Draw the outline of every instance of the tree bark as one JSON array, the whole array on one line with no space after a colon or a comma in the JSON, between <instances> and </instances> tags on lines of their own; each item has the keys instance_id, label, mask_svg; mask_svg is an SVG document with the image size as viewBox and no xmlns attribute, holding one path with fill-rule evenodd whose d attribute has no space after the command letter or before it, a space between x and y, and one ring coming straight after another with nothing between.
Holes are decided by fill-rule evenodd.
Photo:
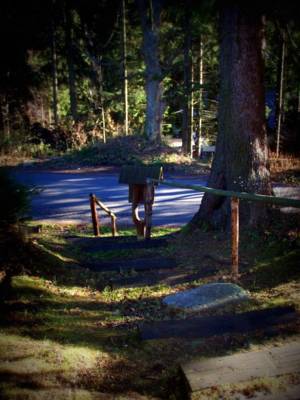
<instances>
[{"instance_id":1,"label":"tree bark","mask_svg":"<svg viewBox=\"0 0 300 400\"><path fill-rule=\"evenodd\" d=\"M184 71L183 69L184 77L184 94L183 98L184 104L183 103L182 136L182 145L183 153L190 156L192 155L192 146L191 123L190 115L191 109L191 42L190 21L190 17L189 4L187 1L186 5L186 9L184 19L184 52L183 54L184 58L183 63Z\"/></svg>"},{"instance_id":2,"label":"tree bark","mask_svg":"<svg viewBox=\"0 0 300 400\"><path fill-rule=\"evenodd\" d=\"M106 143L106 127L105 112L103 90L103 81L102 55L95 55L95 46L86 25L83 23L83 32L85 37L87 48L87 56L90 61L92 69L91 73L92 89L93 97L95 102L95 106L96 112L101 112L101 117L102 123L101 123L103 142Z\"/></svg>"},{"instance_id":3,"label":"tree bark","mask_svg":"<svg viewBox=\"0 0 300 400\"><path fill-rule=\"evenodd\" d=\"M283 31L282 35L282 39L280 55L278 73L278 99L277 114L276 137L276 157L279 157L280 147L280 140L282 123L284 110L283 105L284 107L283 100L284 83L285 65L286 42L285 34Z\"/></svg>"},{"instance_id":4,"label":"tree bark","mask_svg":"<svg viewBox=\"0 0 300 400\"><path fill-rule=\"evenodd\" d=\"M127 60L127 46L126 25L126 9L125 0L122 0L122 29L123 27L122 34L122 40L123 62L123 85L124 107L124 128L125 134L127 137L128 133L128 81Z\"/></svg>"},{"instance_id":5,"label":"tree bark","mask_svg":"<svg viewBox=\"0 0 300 400\"><path fill-rule=\"evenodd\" d=\"M9 139L11 131L10 130L10 117L8 96L4 94L4 95L1 96L1 107L3 134L4 139Z\"/></svg>"},{"instance_id":6,"label":"tree bark","mask_svg":"<svg viewBox=\"0 0 300 400\"><path fill-rule=\"evenodd\" d=\"M189 117L189 126L190 146L190 155L192 158L193 154L193 147L194 139L193 141L194 135L194 94L193 90L194 80L194 74L193 57L191 53L191 61L190 68L191 66L190 75L191 79L190 80L190 98Z\"/></svg>"},{"instance_id":7,"label":"tree bark","mask_svg":"<svg viewBox=\"0 0 300 400\"><path fill-rule=\"evenodd\" d=\"M199 74L199 88L198 111L198 115L197 134L196 139L195 152L196 158L199 158L201 154L201 150L202 132L202 124L203 120L202 116L203 104L203 75L204 77L203 70L203 41L201 37L200 36L199 45L199 65L198 63L199 69L198 68Z\"/></svg>"},{"instance_id":8,"label":"tree bark","mask_svg":"<svg viewBox=\"0 0 300 400\"><path fill-rule=\"evenodd\" d=\"M269 173L267 166L267 144L265 124L265 111L263 77L263 62L261 49L263 24L262 17L248 6L237 1L223 2L220 12L220 76L221 80L219 110L219 128L216 146L216 152L208 182L209 187L227 190L243 191L253 193L272 194ZM230 201L224 198L205 194L200 209L191 222L197 225L202 222L210 223L217 227L230 227ZM255 202L251 203L241 202L241 217L247 224L256 225L261 222L267 215L266 207Z\"/></svg>"},{"instance_id":9,"label":"tree bark","mask_svg":"<svg viewBox=\"0 0 300 400\"><path fill-rule=\"evenodd\" d=\"M77 121L78 117L77 106L76 81L74 63L74 50L72 30L72 15L71 11L68 6L67 1L65 4L65 41L66 55L68 70L68 83L69 87L70 107L71 114L74 121Z\"/></svg>"},{"instance_id":10,"label":"tree bark","mask_svg":"<svg viewBox=\"0 0 300 400\"><path fill-rule=\"evenodd\" d=\"M150 141L161 140L162 122L164 108L163 97L163 92L162 73L159 58L159 34L161 10L161 0L137 0L143 33L143 44L142 49L146 68L145 73L145 86L147 102L146 109L145 133Z\"/></svg>"},{"instance_id":11,"label":"tree bark","mask_svg":"<svg viewBox=\"0 0 300 400\"><path fill-rule=\"evenodd\" d=\"M51 46L52 68L52 111L53 113L54 125L57 126L59 121L58 116L58 85L57 66L57 62L56 41L56 31L55 26L54 15L52 17L51 26ZM55 0L53 0L52 5L53 3L53 11L55 7Z\"/></svg>"}]
</instances>

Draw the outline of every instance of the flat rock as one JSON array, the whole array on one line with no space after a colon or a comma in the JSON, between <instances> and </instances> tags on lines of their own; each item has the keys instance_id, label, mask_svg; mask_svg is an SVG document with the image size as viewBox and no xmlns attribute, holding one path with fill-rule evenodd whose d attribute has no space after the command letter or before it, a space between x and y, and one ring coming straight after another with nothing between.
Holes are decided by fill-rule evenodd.
<instances>
[{"instance_id":1,"label":"flat rock","mask_svg":"<svg viewBox=\"0 0 300 400\"><path fill-rule=\"evenodd\" d=\"M177 293L166 297L163 301L164 304L170 307L187 311L198 311L228 304L234 302L240 302L249 299L247 292L236 284L226 283L212 283L210 284L202 285L196 288Z\"/></svg>"}]
</instances>

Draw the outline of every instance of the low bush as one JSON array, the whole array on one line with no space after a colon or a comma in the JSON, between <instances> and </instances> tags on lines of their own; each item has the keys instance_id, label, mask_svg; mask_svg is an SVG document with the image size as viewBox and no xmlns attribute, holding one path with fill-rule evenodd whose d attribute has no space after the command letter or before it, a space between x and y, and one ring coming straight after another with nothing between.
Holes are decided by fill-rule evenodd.
<instances>
[{"instance_id":1,"label":"low bush","mask_svg":"<svg viewBox=\"0 0 300 400\"><path fill-rule=\"evenodd\" d=\"M0 208L0 229L7 226L17 223L22 215L23 215L28 208L28 204L29 190L25 186L18 183L11 177L6 169L0 169L0 196L2 205Z\"/></svg>"}]
</instances>

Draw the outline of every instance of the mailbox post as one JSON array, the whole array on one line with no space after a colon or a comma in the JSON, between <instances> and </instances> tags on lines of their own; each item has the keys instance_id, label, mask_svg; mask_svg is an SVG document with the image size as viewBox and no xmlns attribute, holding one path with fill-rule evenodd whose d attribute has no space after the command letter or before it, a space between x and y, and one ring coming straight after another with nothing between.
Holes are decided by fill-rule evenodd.
<instances>
[{"instance_id":1,"label":"mailbox post","mask_svg":"<svg viewBox=\"0 0 300 400\"><path fill-rule=\"evenodd\" d=\"M132 219L136 227L138 239L150 239L151 235L152 219L152 209L154 201L155 189L154 184L148 180L155 179L160 180L163 176L162 166L157 165L139 165L135 166L124 166L121 170L119 179L119 183L129 184L129 201L132 205ZM138 208L140 204L144 204L145 216L144 220L140 219Z\"/></svg>"}]
</instances>

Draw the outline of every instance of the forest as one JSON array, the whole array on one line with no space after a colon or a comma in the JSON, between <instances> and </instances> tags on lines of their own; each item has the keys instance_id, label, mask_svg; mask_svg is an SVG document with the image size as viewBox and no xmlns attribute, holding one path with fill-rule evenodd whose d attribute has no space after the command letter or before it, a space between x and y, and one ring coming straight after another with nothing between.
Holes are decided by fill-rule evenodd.
<instances>
[{"instance_id":1,"label":"forest","mask_svg":"<svg viewBox=\"0 0 300 400\"><path fill-rule=\"evenodd\" d=\"M1 37L3 52L3 61L1 65L1 154L15 152L36 155L79 148L116 137L130 135L145 136L150 140L163 140L166 136L181 137L183 141L183 152L188 155L199 156L199 143L214 144L216 139L220 81L219 69L218 2L211 0L199 2L187 1L169 2L154 1L151 9L148 2L92 1L88 5L82 1L29 1L24 4L16 0L1 2ZM259 12L266 14L264 47L265 71L264 81L265 91L265 101L269 146L274 153L298 152L299 111L300 103L299 72L299 23L297 9L292 5L282 7L282 1L272 2L264 1ZM193 140L196 144L193 154L192 146Z\"/></svg>"},{"instance_id":2,"label":"forest","mask_svg":"<svg viewBox=\"0 0 300 400\"><path fill-rule=\"evenodd\" d=\"M299 267L300 245L300 16L296 2L279 0L254 2L233 0L1 0L0 5L0 39L2 51L0 73L0 400L123 400L298 399L300 391L300 280Z\"/></svg>"}]
</instances>

